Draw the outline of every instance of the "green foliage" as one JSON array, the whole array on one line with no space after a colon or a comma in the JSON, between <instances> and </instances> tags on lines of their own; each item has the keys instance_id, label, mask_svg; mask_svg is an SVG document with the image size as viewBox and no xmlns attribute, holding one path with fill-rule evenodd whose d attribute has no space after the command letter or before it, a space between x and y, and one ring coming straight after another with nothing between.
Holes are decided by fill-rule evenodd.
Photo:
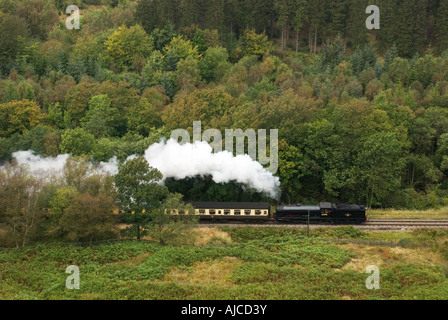
<instances>
[{"instance_id":1,"label":"green foliage","mask_svg":"<svg viewBox=\"0 0 448 320\"><path fill-rule=\"evenodd\" d=\"M56 191L54 195L51 198L49 202L51 213L58 220L62 215L64 209L68 207L74 198L79 195L79 191L75 188L70 186L64 186Z\"/></svg>"},{"instance_id":2,"label":"green foliage","mask_svg":"<svg viewBox=\"0 0 448 320\"><path fill-rule=\"evenodd\" d=\"M104 44L106 49L105 54L106 59L110 60L118 70L126 70L124 69L136 70L137 68L138 59L145 59L152 52L153 46L153 41L146 33L140 25L136 25L129 28L123 25L116 30L113 34L108 37Z\"/></svg>"},{"instance_id":3,"label":"green foliage","mask_svg":"<svg viewBox=\"0 0 448 320\"><path fill-rule=\"evenodd\" d=\"M299 195L299 191L301 187L299 178L303 176L303 155L298 148L294 146L288 145L288 143L283 140L279 142L279 176L282 182L284 194L287 196L285 200L289 203L293 203L290 201L295 198Z\"/></svg>"},{"instance_id":4,"label":"green foliage","mask_svg":"<svg viewBox=\"0 0 448 320\"><path fill-rule=\"evenodd\" d=\"M47 118L56 128L63 129L65 128L64 115L64 109L61 105L60 103L56 103L50 105L48 113Z\"/></svg>"},{"instance_id":5,"label":"green foliage","mask_svg":"<svg viewBox=\"0 0 448 320\"><path fill-rule=\"evenodd\" d=\"M0 20L0 70L2 74L9 74L9 73L16 61L20 56L25 48L25 38L28 33L24 19L20 17L6 13L6 14L1 13Z\"/></svg>"},{"instance_id":6,"label":"green foliage","mask_svg":"<svg viewBox=\"0 0 448 320\"><path fill-rule=\"evenodd\" d=\"M343 239L363 239L367 238L367 233L364 231L360 229L356 228L352 226L346 226L348 227L331 228L327 230L326 229L324 234L332 238Z\"/></svg>"},{"instance_id":7,"label":"green foliage","mask_svg":"<svg viewBox=\"0 0 448 320\"><path fill-rule=\"evenodd\" d=\"M360 170L358 178L365 184L365 202L370 206L373 204L380 204L387 195L395 190L400 184L400 175L405 166L405 162L403 155L405 149L405 145L399 141L394 133L379 133L373 135L366 140L362 149L363 151L360 155L357 162L357 166ZM395 159L389 163L390 159Z\"/></svg>"},{"instance_id":8,"label":"green foliage","mask_svg":"<svg viewBox=\"0 0 448 320\"><path fill-rule=\"evenodd\" d=\"M236 103L235 99L221 89L216 89L196 90L184 98L176 101L165 109L162 116L163 121L164 121L169 129L184 128L188 128L193 125L193 121L197 121L201 120L203 128L214 128L221 129L228 128L229 120L228 113Z\"/></svg>"},{"instance_id":9,"label":"green foliage","mask_svg":"<svg viewBox=\"0 0 448 320\"><path fill-rule=\"evenodd\" d=\"M99 95L92 98L89 103L89 109L86 113L86 115L81 121L85 130L90 133L94 135L95 138L107 137L116 135L116 131L117 123L119 123L119 114L117 109L111 106L111 101L107 95Z\"/></svg>"},{"instance_id":10,"label":"green foliage","mask_svg":"<svg viewBox=\"0 0 448 320\"><path fill-rule=\"evenodd\" d=\"M436 62L433 56L428 54L423 57L419 58L416 62L414 66L416 75L416 80L423 84L425 88L426 87L431 83L435 72L436 72Z\"/></svg>"},{"instance_id":11,"label":"green foliage","mask_svg":"<svg viewBox=\"0 0 448 320\"><path fill-rule=\"evenodd\" d=\"M192 213L194 213L194 207L190 204L187 205L183 203L181 194L169 194L160 207L150 211L150 222L145 226L145 230L152 239L158 241L163 245L169 244L174 245L182 245L194 243L195 234L191 229L198 224L198 217Z\"/></svg>"},{"instance_id":12,"label":"green foliage","mask_svg":"<svg viewBox=\"0 0 448 320\"><path fill-rule=\"evenodd\" d=\"M199 83L201 79L200 72L198 67L198 63L193 57L189 56L185 59L182 59L177 65L177 87L181 90L188 92L192 92L196 88Z\"/></svg>"},{"instance_id":13,"label":"green foliage","mask_svg":"<svg viewBox=\"0 0 448 320\"><path fill-rule=\"evenodd\" d=\"M154 105L149 102L146 98L140 100L138 105L128 111L126 115L128 132L135 134L138 134L144 137L148 136L153 129L157 128L162 126L162 122L160 112L157 111Z\"/></svg>"},{"instance_id":14,"label":"green foliage","mask_svg":"<svg viewBox=\"0 0 448 320\"><path fill-rule=\"evenodd\" d=\"M29 168L23 165L21 166L14 165L3 168L0 172L0 221L5 225L7 230L3 229L7 240L7 245L13 245L17 247L27 245L29 241L39 233L38 225L42 221L43 217L42 207L46 205L46 190L42 179L36 178L30 175Z\"/></svg>"},{"instance_id":15,"label":"green foliage","mask_svg":"<svg viewBox=\"0 0 448 320\"><path fill-rule=\"evenodd\" d=\"M321 58L323 70L327 69L332 70L344 60L345 56L345 45L341 39L337 39L334 44L329 46L325 46L320 57ZM354 51L353 58L358 57L358 51ZM356 68L355 71L356 73Z\"/></svg>"},{"instance_id":16,"label":"green foliage","mask_svg":"<svg viewBox=\"0 0 448 320\"><path fill-rule=\"evenodd\" d=\"M244 54L249 55L255 55L260 59L272 50L272 43L268 39L267 35L263 34L257 34L253 28L246 30L242 39L241 40L242 43L241 46Z\"/></svg>"},{"instance_id":17,"label":"green foliage","mask_svg":"<svg viewBox=\"0 0 448 320\"><path fill-rule=\"evenodd\" d=\"M139 239L147 232L141 228L151 221L151 217L150 213L154 210L160 208L160 202L168 195L168 189L164 186L158 183L163 177L161 173L156 169L150 167L145 158L140 157L129 160L125 163L120 164L119 171L115 178L115 183L118 194L118 203L125 212L124 217L125 222L133 224L132 228L125 229L125 234L129 236L135 236Z\"/></svg>"},{"instance_id":18,"label":"green foliage","mask_svg":"<svg viewBox=\"0 0 448 320\"><path fill-rule=\"evenodd\" d=\"M387 71L393 62L398 56L398 50L395 44L386 52L385 57L384 66Z\"/></svg>"},{"instance_id":19,"label":"green foliage","mask_svg":"<svg viewBox=\"0 0 448 320\"><path fill-rule=\"evenodd\" d=\"M186 246L168 246L142 241L127 241L86 246L64 245L42 245L15 250L4 251L0 257L0 266L2 270L2 298L67 299L81 299L87 296L102 299L186 299L292 299L340 299L346 295L354 299L446 299L446 272L441 265L410 264L406 258L413 251L406 248L406 255L399 255L390 247L370 244L369 239L403 236L403 232L398 233L368 233L368 239L356 237L349 250L329 241L327 233L320 233L315 237L307 239L300 235L299 229L285 228L225 228L237 242L230 246L210 245L202 247ZM381 290L367 290L365 284L367 276L363 267L352 271L353 261L373 258L381 259ZM81 290L68 291L65 287L66 275L61 267L75 264L81 267ZM447 233L443 231L419 230L405 234L415 244L432 239L443 239ZM424 249L430 251L431 256L446 251L444 246ZM336 228L338 233L352 234L348 228Z\"/></svg>"},{"instance_id":20,"label":"green foliage","mask_svg":"<svg viewBox=\"0 0 448 320\"><path fill-rule=\"evenodd\" d=\"M91 242L96 239L101 239L104 237L110 237L115 225L115 220L113 214L114 204L114 200L104 195L93 196L89 194L81 194L76 196L71 200L69 205L65 208L59 220L59 225L64 236L67 240L74 241L89 241Z\"/></svg>"},{"instance_id":21,"label":"green foliage","mask_svg":"<svg viewBox=\"0 0 448 320\"><path fill-rule=\"evenodd\" d=\"M70 154L74 156L87 155L91 152L94 146L95 137L82 128L78 127L79 128L66 130L62 135L61 140L61 152Z\"/></svg>"},{"instance_id":22,"label":"green foliage","mask_svg":"<svg viewBox=\"0 0 448 320\"><path fill-rule=\"evenodd\" d=\"M227 52L225 48L219 47L212 48L208 48L205 52L203 57L200 61L198 66L201 72L202 78L209 82L218 80L222 77L224 73L229 67L228 61L229 57Z\"/></svg>"},{"instance_id":23,"label":"green foliage","mask_svg":"<svg viewBox=\"0 0 448 320\"><path fill-rule=\"evenodd\" d=\"M160 51L156 50L152 52L147 61L147 63L142 72L143 75L148 83L153 86L154 85L159 84L162 73L165 67L165 63L163 54Z\"/></svg>"},{"instance_id":24,"label":"green foliage","mask_svg":"<svg viewBox=\"0 0 448 320\"><path fill-rule=\"evenodd\" d=\"M356 49L351 58L352 67L355 74L358 75L364 70L374 67L377 61L377 56L373 47L371 43L368 43L361 48L359 47Z\"/></svg>"},{"instance_id":25,"label":"green foliage","mask_svg":"<svg viewBox=\"0 0 448 320\"><path fill-rule=\"evenodd\" d=\"M279 129L279 170L283 203L330 201L363 203L369 206L425 209L448 205L448 108L447 1L376 1L381 9L381 32L365 30L365 1L310 1L306 0L258 1L208 1L205 6L203 0L75 1L83 10L81 31L67 32L63 23L67 2L48 0L0 1L0 160L10 160L14 151L32 149L36 155L57 156L59 152L86 156L68 160L61 180L52 185L31 176L26 168L6 165L0 172L0 245L25 248L0 253L1 299L79 299L89 297L131 299L337 299L344 297L363 299L447 299L446 267L403 264L385 248L377 248L378 253L390 257L381 270L381 291L365 291L365 273L344 268L351 259L361 257L330 242L340 240L358 242L370 238L368 233L352 227L313 230L307 239L303 229L251 228L224 229L232 236L232 245L190 246L194 239L184 219L175 220L165 212L183 206L180 195L169 194L167 189L183 193L186 200L259 201L261 196L236 183L214 184L210 178L166 179L166 187L158 185L162 176L140 158L124 162L130 155L141 155L150 145L177 128L191 129L192 121L202 121L203 129ZM87 247L42 245L35 248L25 247L31 242L64 236L67 241L91 242L115 237L113 230L115 202L115 182L125 222L132 225L123 235L140 239L148 233L155 242L185 246L179 247L142 242L125 242ZM230 265L223 275L225 284L167 281L175 268L195 276L197 262ZM90 158L106 162L115 155L123 164L117 177L89 176ZM82 264L83 292L67 292L61 265ZM396 242L400 245L446 240L445 232L432 230L418 230ZM440 247L441 259L447 257L447 249Z\"/></svg>"},{"instance_id":26,"label":"green foliage","mask_svg":"<svg viewBox=\"0 0 448 320\"><path fill-rule=\"evenodd\" d=\"M151 35L154 40L154 50L162 51L162 49L166 47L170 43L172 39L179 35L177 33L175 30L175 26L169 21L168 21L163 29L155 28L151 33Z\"/></svg>"},{"instance_id":27,"label":"green foliage","mask_svg":"<svg viewBox=\"0 0 448 320\"><path fill-rule=\"evenodd\" d=\"M266 1L209 1L206 5L198 0L80 1L74 2L83 10L81 30L67 31L63 23L65 4L55 0L26 0L19 2L0 0L0 160L11 160L13 151L32 149L37 155L56 156L60 153L84 154L98 161L107 161L114 156L121 161L134 154L142 154L152 142L178 128L190 130L193 121L202 121L204 129L278 129L283 144L279 153L282 200L291 203L309 201L361 202L379 206L425 207L443 205L448 184L446 152L443 137L448 132L447 115L443 111L448 105L448 57L445 52L446 4L442 1L432 3L413 0L408 4L382 0L377 4L382 8L381 33L365 29L365 1L318 1L298 0ZM173 183L173 188L188 195L210 199L256 199L261 195L241 190L241 185L231 183L216 187L205 177L191 190ZM391 174L368 172L382 169ZM370 136L386 142L379 145ZM194 179L182 182L193 186ZM396 161L394 169L386 164ZM390 152L395 146L400 152Z\"/></svg>"},{"instance_id":28,"label":"green foliage","mask_svg":"<svg viewBox=\"0 0 448 320\"><path fill-rule=\"evenodd\" d=\"M177 59L177 61L191 57L197 60L199 57L198 47L193 45L190 40L186 39L182 36L179 36L172 38L169 44L165 46L163 50L168 57L172 57L172 59ZM170 72L176 68L170 67ZM166 63L169 64L169 62Z\"/></svg>"},{"instance_id":29,"label":"green foliage","mask_svg":"<svg viewBox=\"0 0 448 320\"><path fill-rule=\"evenodd\" d=\"M22 133L38 125L45 116L42 112L38 104L33 101L25 100L20 101L13 101L0 104L0 137L8 137L15 133Z\"/></svg>"}]
</instances>

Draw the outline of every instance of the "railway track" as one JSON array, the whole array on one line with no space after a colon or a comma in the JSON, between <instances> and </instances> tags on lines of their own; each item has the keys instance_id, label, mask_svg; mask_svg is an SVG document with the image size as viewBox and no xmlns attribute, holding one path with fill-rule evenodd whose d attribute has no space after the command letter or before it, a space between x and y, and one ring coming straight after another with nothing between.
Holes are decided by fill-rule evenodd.
<instances>
[{"instance_id":1,"label":"railway track","mask_svg":"<svg viewBox=\"0 0 448 320\"><path fill-rule=\"evenodd\" d=\"M393 220L389 219L372 219L364 224L364 226L381 227L414 228L448 228L448 220L434 220L402 219L397 219Z\"/></svg>"},{"instance_id":2,"label":"railway track","mask_svg":"<svg viewBox=\"0 0 448 320\"><path fill-rule=\"evenodd\" d=\"M438 220L433 220L413 219L370 219L365 223L369 225L392 224L396 224L415 225L444 225L448 226L448 219Z\"/></svg>"},{"instance_id":3,"label":"railway track","mask_svg":"<svg viewBox=\"0 0 448 320\"><path fill-rule=\"evenodd\" d=\"M368 219L370 220L363 224L342 224L320 223L311 223L309 228L332 227L338 227L351 225L357 228L372 230L401 230L421 228L427 228L448 229L448 220L434 220L402 219ZM305 223L280 223L276 222L254 223L230 222L221 222L217 223L208 222L200 224L204 226L219 226L242 227L274 227L305 228L309 225Z\"/></svg>"}]
</instances>

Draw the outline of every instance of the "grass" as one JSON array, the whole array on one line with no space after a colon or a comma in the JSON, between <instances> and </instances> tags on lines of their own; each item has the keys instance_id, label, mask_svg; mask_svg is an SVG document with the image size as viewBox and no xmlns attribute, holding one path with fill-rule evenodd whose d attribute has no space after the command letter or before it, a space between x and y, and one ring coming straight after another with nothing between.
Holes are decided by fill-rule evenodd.
<instances>
[{"instance_id":1,"label":"grass","mask_svg":"<svg viewBox=\"0 0 448 320\"><path fill-rule=\"evenodd\" d=\"M280 228L216 228L201 228L199 234L200 246L185 246L181 247L161 246L156 243L131 241L97 245L86 247L71 245L42 245L20 249L0 251L0 299L132 299L193 300L216 299L220 300L337 299L448 299L448 231L423 229L403 232L394 231L378 232L362 231L352 227L324 228L313 229L309 238L302 229ZM377 265L380 269L381 290L366 290L365 282L368 276L365 272L368 265ZM80 269L80 290L69 290L65 288L66 275L65 268L69 265L77 265ZM402 239L408 239L403 247Z\"/></svg>"},{"instance_id":2,"label":"grass","mask_svg":"<svg viewBox=\"0 0 448 320\"><path fill-rule=\"evenodd\" d=\"M417 210L408 210L386 209L371 209L367 211L367 215L369 219L448 219L448 207L437 208L439 209Z\"/></svg>"}]
</instances>

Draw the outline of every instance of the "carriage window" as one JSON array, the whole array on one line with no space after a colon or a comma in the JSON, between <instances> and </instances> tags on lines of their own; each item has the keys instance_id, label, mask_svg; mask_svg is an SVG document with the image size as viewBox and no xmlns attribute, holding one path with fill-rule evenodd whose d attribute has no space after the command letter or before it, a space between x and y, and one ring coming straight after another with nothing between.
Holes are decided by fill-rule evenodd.
<instances>
[{"instance_id":1,"label":"carriage window","mask_svg":"<svg viewBox=\"0 0 448 320\"><path fill-rule=\"evenodd\" d=\"M206 211L204 209L200 209L199 212L199 214L204 215Z\"/></svg>"},{"instance_id":2,"label":"carriage window","mask_svg":"<svg viewBox=\"0 0 448 320\"><path fill-rule=\"evenodd\" d=\"M268 214L267 210L265 210L263 211L264 215L267 215Z\"/></svg>"},{"instance_id":3,"label":"carriage window","mask_svg":"<svg viewBox=\"0 0 448 320\"><path fill-rule=\"evenodd\" d=\"M230 215L230 212L232 211L228 210L224 210L224 214L226 215Z\"/></svg>"},{"instance_id":4,"label":"carriage window","mask_svg":"<svg viewBox=\"0 0 448 320\"><path fill-rule=\"evenodd\" d=\"M257 215L261 215L261 210L256 210L255 213Z\"/></svg>"},{"instance_id":5,"label":"carriage window","mask_svg":"<svg viewBox=\"0 0 448 320\"><path fill-rule=\"evenodd\" d=\"M209 214L213 215L216 214L216 210L209 210Z\"/></svg>"},{"instance_id":6,"label":"carriage window","mask_svg":"<svg viewBox=\"0 0 448 320\"><path fill-rule=\"evenodd\" d=\"M185 211L181 210L179 211L179 215L184 215L185 213Z\"/></svg>"},{"instance_id":7,"label":"carriage window","mask_svg":"<svg viewBox=\"0 0 448 320\"><path fill-rule=\"evenodd\" d=\"M251 210L245 210L245 215L250 215L251 214Z\"/></svg>"},{"instance_id":8,"label":"carriage window","mask_svg":"<svg viewBox=\"0 0 448 320\"><path fill-rule=\"evenodd\" d=\"M172 214L176 214L176 210L172 210Z\"/></svg>"},{"instance_id":9,"label":"carriage window","mask_svg":"<svg viewBox=\"0 0 448 320\"><path fill-rule=\"evenodd\" d=\"M241 210L235 210L234 213L234 215L241 215Z\"/></svg>"},{"instance_id":10,"label":"carriage window","mask_svg":"<svg viewBox=\"0 0 448 320\"><path fill-rule=\"evenodd\" d=\"M223 212L220 210L219 209L218 214L221 214Z\"/></svg>"}]
</instances>

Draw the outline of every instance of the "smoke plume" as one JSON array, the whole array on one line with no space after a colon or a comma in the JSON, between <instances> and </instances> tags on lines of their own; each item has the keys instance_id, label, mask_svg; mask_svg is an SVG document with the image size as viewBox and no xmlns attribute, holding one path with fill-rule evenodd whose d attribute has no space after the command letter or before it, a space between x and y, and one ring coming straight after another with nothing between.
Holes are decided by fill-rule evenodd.
<instances>
[{"instance_id":1,"label":"smoke plume","mask_svg":"<svg viewBox=\"0 0 448 320\"><path fill-rule=\"evenodd\" d=\"M164 178L173 178L178 180L196 176L211 176L214 182L223 183L234 181L245 185L271 197L277 199L279 195L280 180L274 176L258 162L253 160L249 155L234 155L227 151L213 153L212 147L206 142L189 143L181 145L176 141L171 139L150 145L144 155L150 166L156 168L163 174ZM29 165L31 173L35 175L57 174L61 171L70 155L60 155L55 158L50 157L44 158L34 155L32 151L20 151L12 154L19 164L25 164ZM116 158L112 158L109 162L90 167L93 174L96 172L114 175L118 172L118 162ZM136 158L132 156L128 158Z\"/></svg>"},{"instance_id":2,"label":"smoke plume","mask_svg":"<svg viewBox=\"0 0 448 320\"><path fill-rule=\"evenodd\" d=\"M280 183L279 178L274 176L259 163L255 161L248 155L240 155L234 156L228 151L213 153L212 148L207 142L200 142L198 141L193 144L185 144L181 145L176 141L171 139L166 142L162 142L151 145L145 152L145 158L151 166L160 170L165 178L174 178L178 180L190 177L211 175L214 182L219 183L223 183L234 181L241 183L257 190L274 198L278 197Z\"/></svg>"}]
</instances>

